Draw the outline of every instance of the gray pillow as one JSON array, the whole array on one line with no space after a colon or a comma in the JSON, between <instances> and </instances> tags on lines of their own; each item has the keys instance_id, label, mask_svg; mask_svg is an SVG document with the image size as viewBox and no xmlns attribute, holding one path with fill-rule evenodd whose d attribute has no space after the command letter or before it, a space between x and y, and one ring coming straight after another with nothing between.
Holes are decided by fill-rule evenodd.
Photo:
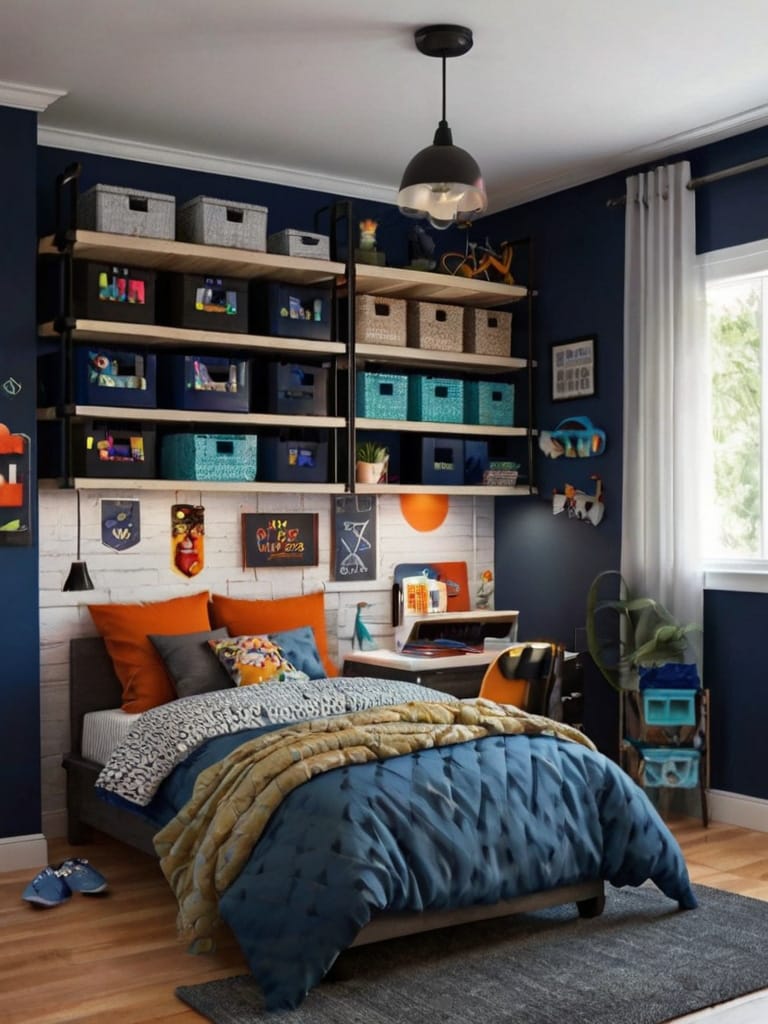
<instances>
[{"instance_id":1,"label":"gray pillow","mask_svg":"<svg viewBox=\"0 0 768 1024\"><path fill-rule=\"evenodd\" d=\"M210 638L216 640L225 638L229 635L227 628L223 627L216 630L177 635L147 635L149 639L157 650L175 687L178 698L219 690L233 686L233 682L207 643Z\"/></svg>"},{"instance_id":2,"label":"gray pillow","mask_svg":"<svg viewBox=\"0 0 768 1024\"><path fill-rule=\"evenodd\" d=\"M309 625L296 628L268 634L268 638L279 647L288 661L297 669L305 673L312 679L325 678L327 674L318 651L313 629Z\"/></svg>"}]
</instances>

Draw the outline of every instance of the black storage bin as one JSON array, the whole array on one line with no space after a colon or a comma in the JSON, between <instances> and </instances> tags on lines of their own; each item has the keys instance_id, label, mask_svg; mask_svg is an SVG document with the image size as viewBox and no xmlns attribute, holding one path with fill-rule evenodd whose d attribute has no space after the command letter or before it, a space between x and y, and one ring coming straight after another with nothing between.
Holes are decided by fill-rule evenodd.
<instances>
[{"instance_id":1,"label":"black storage bin","mask_svg":"<svg viewBox=\"0 0 768 1024\"><path fill-rule=\"evenodd\" d=\"M330 340L332 335L332 293L330 287L300 285L281 282L271 282L266 285L255 283L251 285L252 332L274 336L298 338L313 340Z\"/></svg>"},{"instance_id":2,"label":"black storage bin","mask_svg":"<svg viewBox=\"0 0 768 1024\"><path fill-rule=\"evenodd\" d=\"M147 479L155 477L156 455L155 451L156 433L154 426L134 421L112 422L94 420L74 422L71 427L72 447L72 475L97 478L102 477Z\"/></svg>"},{"instance_id":3,"label":"black storage bin","mask_svg":"<svg viewBox=\"0 0 768 1024\"><path fill-rule=\"evenodd\" d=\"M271 413L326 416L328 412L328 368L320 366L282 362L271 362L268 366L268 384L267 409Z\"/></svg>"},{"instance_id":4,"label":"black storage bin","mask_svg":"<svg viewBox=\"0 0 768 1024\"><path fill-rule=\"evenodd\" d=\"M208 330L218 332L247 333L249 317L248 281L242 279L201 274L170 274L163 286L160 309L161 318L167 324L183 328Z\"/></svg>"},{"instance_id":5,"label":"black storage bin","mask_svg":"<svg viewBox=\"0 0 768 1024\"><path fill-rule=\"evenodd\" d=\"M438 437L422 437L419 442L404 447L403 456L408 461L404 467L407 477L403 482L440 485L464 485L464 439L445 436Z\"/></svg>"},{"instance_id":6,"label":"black storage bin","mask_svg":"<svg viewBox=\"0 0 768 1024\"><path fill-rule=\"evenodd\" d=\"M150 353L112 349L103 349L92 346L77 346L74 351L73 368L73 385L74 399L77 404L141 408L157 408L156 380L156 355Z\"/></svg>"},{"instance_id":7,"label":"black storage bin","mask_svg":"<svg viewBox=\"0 0 768 1024\"><path fill-rule=\"evenodd\" d=\"M161 354L159 360L159 386L158 391L162 405L171 408L187 410L233 412L250 412L250 360L206 354Z\"/></svg>"},{"instance_id":8,"label":"black storage bin","mask_svg":"<svg viewBox=\"0 0 768 1024\"><path fill-rule=\"evenodd\" d=\"M281 433L280 435L260 437L259 480L273 482L296 483L308 482L319 483L328 482L328 440L321 440L298 438L288 433Z\"/></svg>"},{"instance_id":9,"label":"black storage bin","mask_svg":"<svg viewBox=\"0 0 768 1024\"><path fill-rule=\"evenodd\" d=\"M144 268L128 267L110 263L76 260L73 264L73 312L77 319L92 319L147 324L154 324L156 315L156 271Z\"/></svg>"}]
</instances>

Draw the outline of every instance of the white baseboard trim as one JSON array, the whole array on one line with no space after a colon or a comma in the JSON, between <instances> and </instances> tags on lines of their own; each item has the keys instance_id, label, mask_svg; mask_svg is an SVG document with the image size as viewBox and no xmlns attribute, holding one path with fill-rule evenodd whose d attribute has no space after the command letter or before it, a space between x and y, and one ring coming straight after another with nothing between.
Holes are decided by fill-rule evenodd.
<instances>
[{"instance_id":1,"label":"white baseboard trim","mask_svg":"<svg viewBox=\"0 0 768 1024\"><path fill-rule=\"evenodd\" d=\"M45 866L48 861L47 841L43 834L35 834L31 835L0 838L0 872L12 871L25 868L39 868Z\"/></svg>"},{"instance_id":2,"label":"white baseboard trim","mask_svg":"<svg viewBox=\"0 0 768 1024\"><path fill-rule=\"evenodd\" d=\"M768 800L716 790L708 790L708 803L710 818L714 821L746 828L757 831L768 832Z\"/></svg>"}]
</instances>

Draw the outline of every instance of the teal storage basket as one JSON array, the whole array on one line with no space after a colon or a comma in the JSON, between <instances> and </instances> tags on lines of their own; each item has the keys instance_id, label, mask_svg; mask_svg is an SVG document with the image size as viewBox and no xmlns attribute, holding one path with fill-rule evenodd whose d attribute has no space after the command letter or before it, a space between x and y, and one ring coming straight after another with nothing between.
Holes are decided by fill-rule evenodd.
<instances>
[{"instance_id":1,"label":"teal storage basket","mask_svg":"<svg viewBox=\"0 0 768 1024\"><path fill-rule=\"evenodd\" d=\"M464 382L464 423L500 426L512 426L514 422L514 384L499 381L469 380Z\"/></svg>"},{"instance_id":2,"label":"teal storage basket","mask_svg":"<svg viewBox=\"0 0 768 1024\"><path fill-rule=\"evenodd\" d=\"M373 419L389 419L403 421L408 418L408 376L401 374L362 372L356 374L356 403L358 416Z\"/></svg>"},{"instance_id":3,"label":"teal storage basket","mask_svg":"<svg viewBox=\"0 0 768 1024\"><path fill-rule=\"evenodd\" d=\"M641 751L644 763L644 783L645 787L684 788L693 788L699 784L700 751L688 748L645 748Z\"/></svg>"},{"instance_id":4,"label":"teal storage basket","mask_svg":"<svg viewBox=\"0 0 768 1024\"><path fill-rule=\"evenodd\" d=\"M410 376L408 400L409 419L424 422L449 423L464 423L464 381L456 379L436 377L418 374Z\"/></svg>"},{"instance_id":5,"label":"teal storage basket","mask_svg":"<svg viewBox=\"0 0 768 1024\"><path fill-rule=\"evenodd\" d=\"M642 692L643 710L643 715L647 725L674 726L693 725L696 721L696 706L695 702L697 690L648 688Z\"/></svg>"},{"instance_id":6,"label":"teal storage basket","mask_svg":"<svg viewBox=\"0 0 768 1024\"><path fill-rule=\"evenodd\" d=\"M166 479L249 482L254 481L257 473L257 435L194 434L167 434L161 442L161 474Z\"/></svg>"}]
</instances>

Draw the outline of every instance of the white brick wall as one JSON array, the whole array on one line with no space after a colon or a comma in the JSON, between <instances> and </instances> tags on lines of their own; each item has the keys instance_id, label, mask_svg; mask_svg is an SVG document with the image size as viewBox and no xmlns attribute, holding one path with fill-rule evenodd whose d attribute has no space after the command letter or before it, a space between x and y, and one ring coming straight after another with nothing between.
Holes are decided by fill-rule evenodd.
<instances>
[{"instance_id":1,"label":"white brick wall","mask_svg":"<svg viewBox=\"0 0 768 1024\"><path fill-rule=\"evenodd\" d=\"M324 589L330 652L341 666L350 646L357 601L367 600L365 622L382 647L391 646L391 586L396 563L431 560L467 562L471 591L484 568L493 567L493 498L451 496L447 518L438 530L427 533L415 531L402 516L398 496L381 496L378 500L378 553L377 580L361 582L329 582L331 549L331 500L330 496L291 494L241 495L195 490L180 492L148 491L130 495L125 492L81 491L81 553L97 589L83 593L65 593L60 590L76 552L76 497L72 491L40 491L39 507L40 567L41 704L43 831L48 838L65 834L65 781L60 759L69 746L68 705L68 644L70 637L95 634L87 603L151 601L206 590L236 597L273 598ZM241 569L241 512L316 512L319 516L319 565L315 568ZM170 505L185 502L205 505L205 570L196 578L188 581L170 568ZM140 499L141 539L137 547L117 553L101 544L100 500L108 497Z\"/></svg>"}]
</instances>

